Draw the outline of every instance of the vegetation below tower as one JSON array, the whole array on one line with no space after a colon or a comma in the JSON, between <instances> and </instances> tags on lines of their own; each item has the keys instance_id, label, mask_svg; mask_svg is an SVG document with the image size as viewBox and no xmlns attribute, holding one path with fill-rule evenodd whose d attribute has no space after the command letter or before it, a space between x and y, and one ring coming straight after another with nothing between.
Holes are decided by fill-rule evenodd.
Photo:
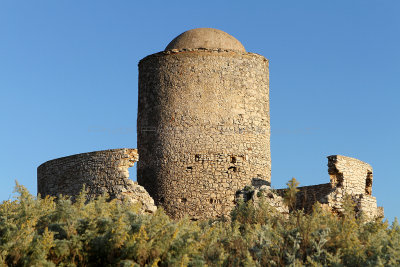
<instances>
[{"instance_id":1,"label":"vegetation below tower","mask_svg":"<svg viewBox=\"0 0 400 267\"><path fill-rule=\"evenodd\" d=\"M43 199L34 197L22 185L16 185L16 200L4 201L0 206L0 266L296 266L400 266L400 228L397 219L390 225L380 219L367 223L355 216L353 203L349 200L345 202L343 215L339 217L323 210L315 204L313 214L306 214L302 211L294 211L287 215L280 215L264 201L255 206L250 202L240 202L231 213L231 217L214 220L192 221L187 218L180 220L172 220L160 209L153 215L139 214L140 207L115 200L107 202L105 196L88 202L83 192L73 204L68 198L55 199L48 197Z\"/></svg>"}]
</instances>

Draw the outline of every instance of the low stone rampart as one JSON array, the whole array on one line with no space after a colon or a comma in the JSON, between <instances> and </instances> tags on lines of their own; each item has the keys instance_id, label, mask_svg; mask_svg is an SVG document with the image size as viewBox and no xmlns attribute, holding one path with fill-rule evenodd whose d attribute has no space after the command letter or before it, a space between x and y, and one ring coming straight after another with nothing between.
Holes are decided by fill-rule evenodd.
<instances>
[{"instance_id":1,"label":"low stone rampart","mask_svg":"<svg viewBox=\"0 0 400 267\"><path fill-rule=\"evenodd\" d=\"M313 185L309 186L297 187L298 191L296 195L296 209L304 209L305 212L311 212L312 210L313 205L317 202L323 203L324 202L324 198L333 191L333 190L330 183L324 183L326 184ZM278 189L277 191L279 195L284 196L285 192L286 189Z\"/></svg>"},{"instance_id":2,"label":"low stone rampart","mask_svg":"<svg viewBox=\"0 0 400 267\"><path fill-rule=\"evenodd\" d=\"M37 170L38 192L42 197L48 195L53 196L66 195L74 197L80 193L84 185L88 191L87 198L92 199L100 195L108 194L111 199L127 200L133 203L141 202L143 211L152 212L156 210L153 199L148 195L147 191L129 178L129 173L128 168L131 167L138 161L139 157L136 149L122 148L124 149L114 149L78 154L48 161L40 165Z\"/></svg>"}]
</instances>

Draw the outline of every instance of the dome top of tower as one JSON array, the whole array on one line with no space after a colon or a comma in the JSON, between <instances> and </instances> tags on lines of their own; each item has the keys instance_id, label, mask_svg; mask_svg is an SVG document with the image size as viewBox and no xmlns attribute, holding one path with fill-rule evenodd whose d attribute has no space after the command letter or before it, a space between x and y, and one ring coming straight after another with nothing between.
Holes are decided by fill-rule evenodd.
<instances>
[{"instance_id":1,"label":"dome top of tower","mask_svg":"<svg viewBox=\"0 0 400 267\"><path fill-rule=\"evenodd\" d=\"M246 52L244 47L237 39L225 32L217 29L209 28L199 28L195 29L189 30L181 34L171 41L164 50L181 49L195 49L199 48L212 49L235 50L235 51Z\"/></svg>"}]
</instances>

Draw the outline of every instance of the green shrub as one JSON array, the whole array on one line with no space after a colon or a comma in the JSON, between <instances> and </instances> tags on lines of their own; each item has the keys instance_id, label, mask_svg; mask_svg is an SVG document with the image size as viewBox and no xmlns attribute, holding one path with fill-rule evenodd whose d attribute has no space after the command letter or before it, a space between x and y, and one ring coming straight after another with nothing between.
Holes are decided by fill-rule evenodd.
<instances>
[{"instance_id":1,"label":"green shrub","mask_svg":"<svg viewBox=\"0 0 400 267\"><path fill-rule=\"evenodd\" d=\"M286 190L285 188L284 198L284 201L287 206L288 206L290 211L292 211L296 209L296 195L299 190L298 188L299 184L299 183L294 177L285 184L288 186Z\"/></svg>"},{"instance_id":2,"label":"green shrub","mask_svg":"<svg viewBox=\"0 0 400 267\"><path fill-rule=\"evenodd\" d=\"M0 266L303 266L400 266L400 226L396 219L391 226L380 220L366 223L352 215L351 207L347 209L348 214L338 217L326 212L316 205L312 214L305 214L301 211L294 211L285 217L276 213L264 200L258 205L242 202L232 211L231 219L192 221L187 218L180 220L171 220L161 208L153 215L138 214L138 207L116 201L106 202L106 196L87 202L84 192L73 203L67 196L56 199L50 197L42 198L33 197L24 187L17 184L15 200L3 202L0 206Z\"/></svg>"}]
</instances>

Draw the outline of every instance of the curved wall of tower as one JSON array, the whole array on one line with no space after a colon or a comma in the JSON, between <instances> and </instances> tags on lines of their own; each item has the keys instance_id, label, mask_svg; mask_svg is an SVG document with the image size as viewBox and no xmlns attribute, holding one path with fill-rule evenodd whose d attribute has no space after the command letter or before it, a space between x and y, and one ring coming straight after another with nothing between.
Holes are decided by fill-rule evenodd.
<instances>
[{"instance_id":1,"label":"curved wall of tower","mask_svg":"<svg viewBox=\"0 0 400 267\"><path fill-rule=\"evenodd\" d=\"M201 49L173 49L148 56L140 61L139 66L138 141L138 150L141 159L138 163L138 183L146 188L157 204L162 205L168 214L175 218L180 218L187 214L192 218L201 218L216 217L229 214L234 205L234 196L237 190L258 181L269 183L271 168L270 145L269 94L268 60L257 54L230 50Z\"/></svg>"}]
</instances>

